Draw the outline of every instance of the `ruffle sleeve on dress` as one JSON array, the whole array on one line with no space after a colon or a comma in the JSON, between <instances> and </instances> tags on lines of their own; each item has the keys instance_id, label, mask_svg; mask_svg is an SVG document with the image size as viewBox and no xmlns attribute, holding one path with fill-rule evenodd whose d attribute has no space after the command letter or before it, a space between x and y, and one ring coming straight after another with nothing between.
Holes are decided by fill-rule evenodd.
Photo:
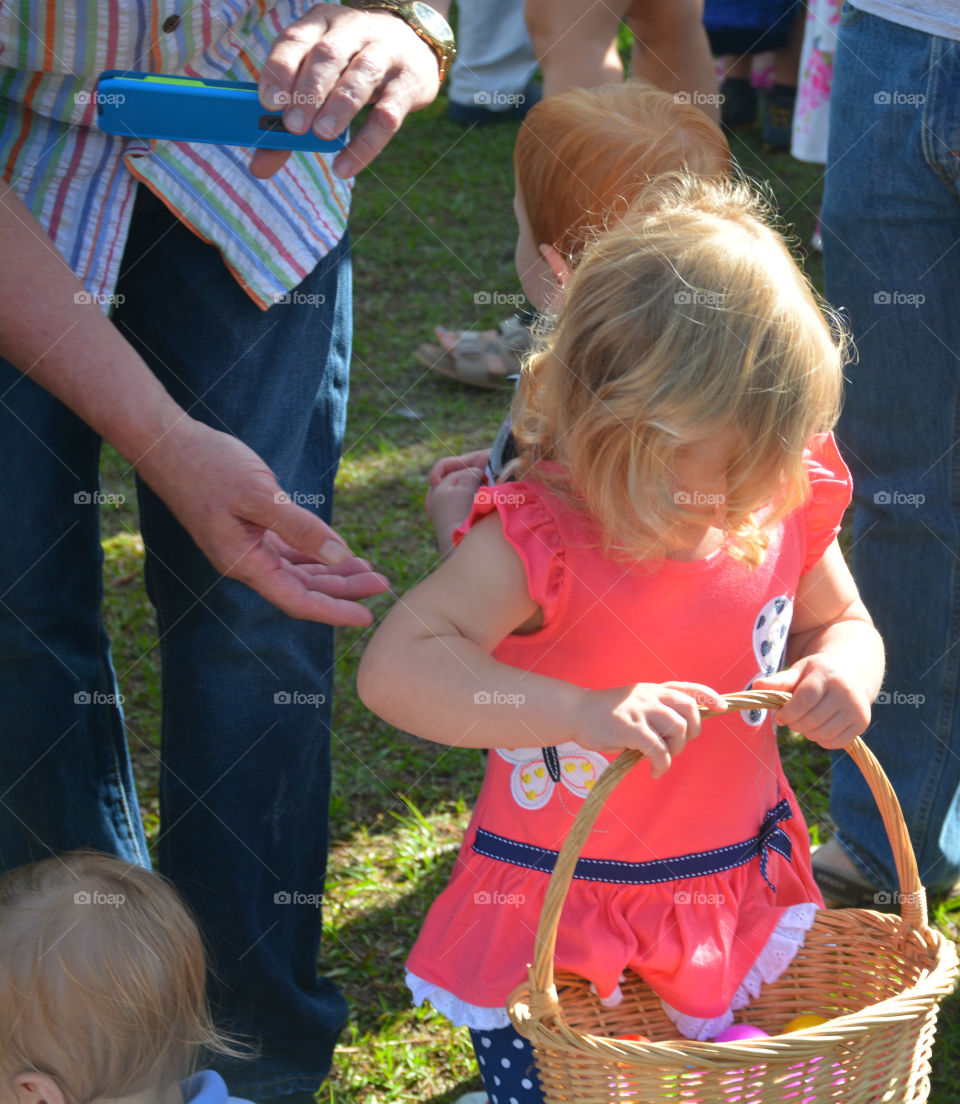
<instances>
[{"instance_id":1,"label":"ruffle sleeve on dress","mask_svg":"<svg viewBox=\"0 0 960 1104\"><path fill-rule=\"evenodd\" d=\"M552 620L563 593L565 570L564 543L547 491L532 482L512 482L478 489L470 514L452 535L456 546L477 522L495 512L499 515L505 537L518 553L524 565L530 597L542 608L544 627Z\"/></svg>"},{"instance_id":2,"label":"ruffle sleeve on dress","mask_svg":"<svg viewBox=\"0 0 960 1104\"><path fill-rule=\"evenodd\" d=\"M852 492L852 477L838 450L833 434L827 433L814 438L804 454L804 463L810 486L810 495L802 510L806 536L806 552L802 573L806 572L816 565L839 531L844 514L851 500Z\"/></svg>"}]
</instances>

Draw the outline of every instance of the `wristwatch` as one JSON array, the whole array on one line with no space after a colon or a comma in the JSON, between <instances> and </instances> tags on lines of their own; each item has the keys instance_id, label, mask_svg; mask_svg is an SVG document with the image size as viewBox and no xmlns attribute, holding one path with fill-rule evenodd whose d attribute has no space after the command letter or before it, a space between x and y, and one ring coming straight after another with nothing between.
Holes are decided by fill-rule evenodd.
<instances>
[{"instance_id":1,"label":"wristwatch","mask_svg":"<svg viewBox=\"0 0 960 1104\"><path fill-rule=\"evenodd\" d=\"M430 5L419 0L352 0L351 4L354 8L380 10L388 11L407 22L418 36L422 39L433 49L437 56L441 85L445 78L456 55L455 39L452 30L446 20Z\"/></svg>"}]
</instances>

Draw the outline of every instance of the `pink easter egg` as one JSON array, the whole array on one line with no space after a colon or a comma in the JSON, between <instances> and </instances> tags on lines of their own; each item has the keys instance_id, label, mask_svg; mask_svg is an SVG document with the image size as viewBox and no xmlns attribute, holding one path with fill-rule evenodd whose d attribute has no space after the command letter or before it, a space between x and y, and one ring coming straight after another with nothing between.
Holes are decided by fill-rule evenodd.
<instances>
[{"instance_id":1,"label":"pink easter egg","mask_svg":"<svg viewBox=\"0 0 960 1104\"><path fill-rule=\"evenodd\" d=\"M735 1023L717 1034L711 1041L720 1043L727 1042L734 1042L769 1037L768 1033L757 1026L745 1023Z\"/></svg>"}]
</instances>

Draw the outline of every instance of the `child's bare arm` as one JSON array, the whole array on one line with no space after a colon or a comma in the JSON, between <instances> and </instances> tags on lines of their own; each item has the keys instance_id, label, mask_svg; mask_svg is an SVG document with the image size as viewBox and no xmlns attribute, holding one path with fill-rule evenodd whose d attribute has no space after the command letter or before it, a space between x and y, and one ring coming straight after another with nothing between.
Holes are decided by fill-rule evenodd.
<instances>
[{"instance_id":1,"label":"child's bare arm","mask_svg":"<svg viewBox=\"0 0 960 1104\"><path fill-rule=\"evenodd\" d=\"M818 563L801 578L787 650L788 670L754 681L754 688L791 691L791 701L777 713L775 719L827 748L845 747L870 724L871 704L881 688L884 666L884 652L881 639L863 603L835 539Z\"/></svg>"},{"instance_id":2,"label":"child's bare arm","mask_svg":"<svg viewBox=\"0 0 960 1104\"><path fill-rule=\"evenodd\" d=\"M536 626L540 608L529 596L523 562L504 536L498 517L491 517L473 527L456 554L394 606L368 644L358 672L358 692L366 705L393 725L439 743L477 747L536 747L572 741L605 753L632 746L650 755L654 774L662 774L688 738L698 735L700 724L697 701L721 709L717 695L708 688L687 684L646 684L592 692L565 681L503 665L488 654L505 636L524 625Z\"/></svg>"}]
</instances>

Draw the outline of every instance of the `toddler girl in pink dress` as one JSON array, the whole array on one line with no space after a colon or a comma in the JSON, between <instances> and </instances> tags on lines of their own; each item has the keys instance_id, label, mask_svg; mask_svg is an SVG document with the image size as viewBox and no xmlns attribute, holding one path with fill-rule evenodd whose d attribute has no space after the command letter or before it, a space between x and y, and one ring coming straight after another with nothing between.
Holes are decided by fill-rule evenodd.
<instances>
[{"instance_id":1,"label":"toddler girl in pink dress","mask_svg":"<svg viewBox=\"0 0 960 1104\"><path fill-rule=\"evenodd\" d=\"M552 334L526 364L512 414L521 455L519 481L480 489L452 556L392 608L366 649L358 676L359 695L382 718L427 740L490 749L485 780L449 885L432 907L407 964L412 992L471 1030L491 1104L528 1104L542 1099L529 1046L510 1026L504 1005L524 979L550 869L582 801L611 758L628 746L649 756L612 794L584 849L559 925L555 965L588 978L605 1004L617 1004L622 971L632 969L649 983L684 1036L709 1039L789 964L822 902L811 871L807 829L781 765L772 720L762 712L726 715L701 726L698 707L723 708L717 693L751 686L793 693L774 719L828 748L843 747L866 728L883 669L882 647L835 538L850 495L850 478L830 435L841 397L844 343L747 187L675 176L645 192L634 212L588 247L573 273Z\"/></svg>"}]
</instances>

